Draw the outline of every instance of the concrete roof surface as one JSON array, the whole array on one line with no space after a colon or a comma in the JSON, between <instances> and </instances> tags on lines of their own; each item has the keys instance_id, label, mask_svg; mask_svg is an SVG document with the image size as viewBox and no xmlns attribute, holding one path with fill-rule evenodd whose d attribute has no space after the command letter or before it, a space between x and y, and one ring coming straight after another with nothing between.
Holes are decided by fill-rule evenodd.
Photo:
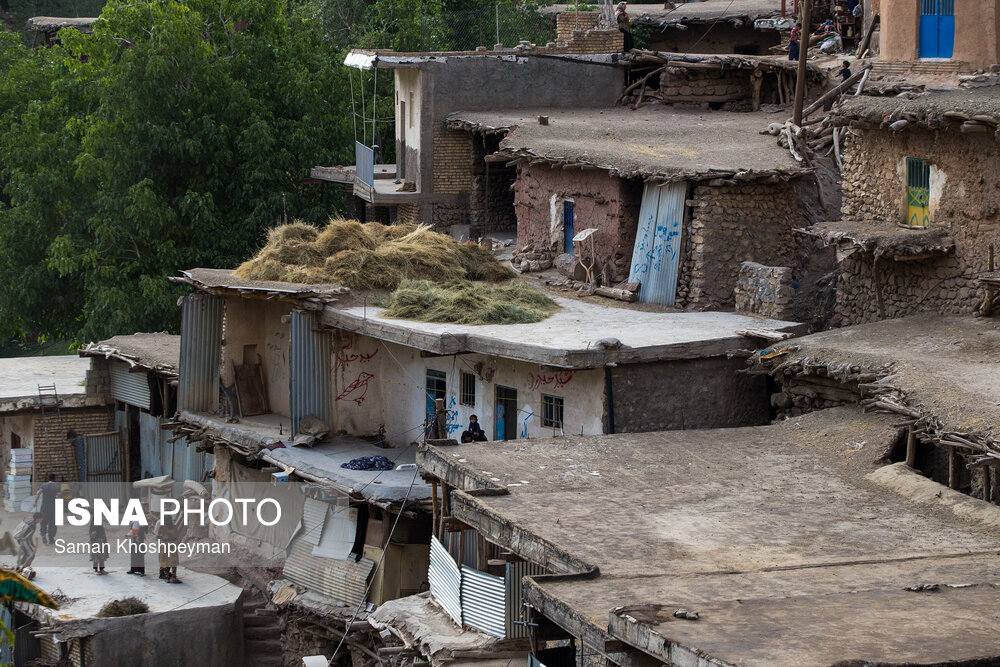
<instances>
[{"instance_id":1,"label":"concrete roof surface","mask_svg":"<svg viewBox=\"0 0 1000 667\"><path fill-rule=\"evenodd\" d=\"M824 364L857 364L884 377L884 381L905 391L907 405L928 410L951 429L1000 433L1000 322L995 318L922 315L830 330L783 342L778 347L793 348L784 358L788 361L808 358Z\"/></svg>"},{"instance_id":2,"label":"concrete roof surface","mask_svg":"<svg viewBox=\"0 0 1000 667\"><path fill-rule=\"evenodd\" d=\"M979 615L987 605L1000 603L1000 594L992 585L957 589L935 599L903 589L927 583L979 584L1000 582L997 560L1000 531L984 522L963 520L945 504L912 502L867 475L878 469L897 438L892 416L865 414L855 408L836 408L761 427L525 440L422 449L417 460L425 469L462 489L504 489L508 495L452 494L452 515L557 574L598 569L597 578L538 579L526 585L526 599L563 620L576 619L584 633L607 631L632 643L650 640L628 634L648 630L668 647L741 665L831 665L842 659L886 660L918 651L900 648L914 626L928 630L930 639L918 645L927 663L983 653L1000 656L1000 618ZM663 605L669 619L658 613L616 627L612 609L623 606ZM700 611L700 621L681 621L671 615L679 607ZM963 496L962 501L1000 515L1000 508ZM856 654L837 652L841 646L858 649ZM890 632L878 618L892 618ZM917 483L935 484L911 472ZM972 616L961 611L962 605L977 611ZM952 617L937 625L943 611ZM983 643L965 642L972 634Z\"/></svg>"},{"instance_id":3,"label":"concrete roof surface","mask_svg":"<svg viewBox=\"0 0 1000 667\"><path fill-rule=\"evenodd\" d=\"M39 16L29 18L26 23L26 27L29 31L42 32L54 32L66 27L74 27L86 33L92 32L92 24L99 20L99 17L60 17Z\"/></svg>"},{"instance_id":4,"label":"concrete roof surface","mask_svg":"<svg viewBox=\"0 0 1000 667\"><path fill-rule=\"evenodd\" d=\"M207 291L217 291L238 293L251 292L269 292L295 298L305 298L312 295L334 295L348 293L348 288L333 284L306 284L272 281L260 281L244 280L236 276L234 271L229 269L194 268L180 272L184 278L170 278L175 282L184 282Z\"/></svg>"},{"instance_id":5,"label":"concrete roof surface","mask_svg":"<svg viewBox=\"0 0 1000 667\"><path fill-rule=\"evenodd\" d=\"M69 596L70 600L61 604L58 610L43 609L50 622L55 623L96 617L101 608L109 602L126 597L136 597L149 605L151 613L234 604L242 593L242 589L216 576L182 568L179 575L184 584L170 586L152 575L140 577L126 575L124 569L113 569L105 577L92 574L85 556L80 556L80 568L63 567L35 567L37 575L33 583L51 594L57 591Z\"/></svg>"},{"instance_id":6,"label":"concrete roof surface","mask_svg":"<svg viewBox=\"0 0 1000 667\"><path fill-rule=\"evenodd\" d=\"M842 107L832 113L834 117L864 119L879 122L898 110L902 114L911 114L919 118L953 111L963 113L969 116L983 115L995 119L1000 119L1000 88L987 86L979 88L931 91L910 99L895 97L870 96L866 95L847 98ZM900 118L898 113L893 120Z\"/></svg>"},{"instance_id":7,"label":"concrete roof surface","mask_svg":"<svg viewBox=\"0 0 1000 667\"><path fill-rule=\"evenodd\" d=\"M116 336L98 343L91 343L80 352L80 356L98 356L111 357L123 360L133 365L168 373L176 374L179 368L180 336L162 333L136 333L129 335Z\"/></svg>"},{"instance_id":8,"label":"concrete roof surface","mask_svg":"<svg viewBox=\"0 0 1000 667\"><path fill-rule=\"evenodd\" d=\"M559 311L539 323L502 325L467 325L432 323L392 319L381 316L382 309L362 306L348 308L326 307L323 316L324 325L343 329L441 354L474 352L568 368L591 368L611 362L629 362L695 358L720 355L746 342L736 331L751 328L767 328L782 331L800 331L804 326L795 323L724 312L685 312L663 313L604 307L579 300L553 297L561 307Z\"/></svg>"},{"instance_id":9,"label":"concrete roof surface","mask_svg":"<svg viewBox=\"0 0 1000 667\"><path fill-rule=\"evenodd\" d=\"M341 464L356 458L367 456L384 456L398 465L415 463L416 449L412 446L397 448L380 448L362 439L346 436L334 436L332 440L320 443L311 448L299 446L288 446L267 452L270 457L286 465L322 478L327 478L373 501L414 501L430 498L430 486L420 478L417 470L361 471L342 468Z\"/></svg>"},{"instance_id":10,"label":"concrete roof surface","mask_svg":"<svg viewBox=\"0 0 1000 667\"><path fill-rule=\"evenodd\" d=\"M674 109L660 105L650 105L634 110L623 107L572 110L538 109L500 110L493 112L456 112L448 116L448 122L459 121L485 129L513 128L501 142L499 153L512 156L526 154L548 159L590 164L602 169L614 170L625 176L632 175L711 174L715 172L753 172L778 171L801 174L802 170L786 150L780 148L771 136L759 134L760 129L777 120L775 115L762 112L744 113ZM549 116L548 125L539 125L538 116Z\"/></svg>"},{"instance_id":11,"label":"concrete roof surface","mask_svg":"<svg viewBox=\"0 0 1000 667\"><path fill-rule=\"evenodd\" d=\"M699 2L676 2L673 8L668 8L664 3L656 4L628 4L627 10L633 22L651 20L660 22L665 21L669 22L702 21L722 18L747 16L751 18L766 17L781 11L781 0L703 0ZM556 4L539 9L543 13L559 13L576 11L573 4Z\"/></svg>"},{"instance_id":12,"label":"concrete roof surface","mask_svg":"<svg viewBox=\"0 0 1000 667\"><path fill-rule=\"evenodd\" d=\"M55 385L61 399L76 395L82 397L85 393L86 372L90 367L90 360L74 355L61 355L57 356L0 358L0 402L7 403L15 399L25 399L23 407L28 408L34 407L37 403L39 385ZM11 409L7 404L2 408Z\"/></svg>"}]
</instances>

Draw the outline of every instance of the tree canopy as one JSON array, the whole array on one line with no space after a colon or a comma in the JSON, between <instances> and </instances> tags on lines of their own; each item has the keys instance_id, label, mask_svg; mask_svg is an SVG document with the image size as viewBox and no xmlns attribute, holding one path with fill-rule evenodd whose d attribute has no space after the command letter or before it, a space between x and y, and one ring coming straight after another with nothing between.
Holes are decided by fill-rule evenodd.
<instances>
[{"instance_id":1,"label":"tree canopy","mask_svg":"<svg viewBox=\"0 0 1000 667\"><path fill-rule=\"evenodd\" d=\"M179 330L177 299L181 292L165 279L179 269L197 266L234 267L261 246L268 228L287 220L323 223L342 205L342 189L303 184L311 165L353 163L354 123L352 117L349 72L342 64L346 48L446 49L456 44L458 32L443 18L496 5L473 0L184 0L110 0L89 34L63 29L56 47L29 49L18 34L0 31L0 271L8 286L0 295L0 339L48 337L83 341L142 330ZM391 76L377 82L389 96L381 137L391 145Z\"/></svg>"}]
</instances>

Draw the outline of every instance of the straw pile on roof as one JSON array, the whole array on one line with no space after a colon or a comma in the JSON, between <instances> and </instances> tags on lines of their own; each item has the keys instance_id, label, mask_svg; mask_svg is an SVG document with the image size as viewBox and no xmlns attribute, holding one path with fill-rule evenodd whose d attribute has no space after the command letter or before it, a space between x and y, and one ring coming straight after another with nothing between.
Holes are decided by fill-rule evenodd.
<instances>
[{"instance_id":1,"label":"straw pile on roof","mask_svg":"<svg viewBox=\"0 0 1000 667\"><path fill-rule=\"evenodd\" d=\"M461 279L496 282L512 278L513 272L498 262L490 251L474 243L460 243L425 226L364 224L351 220L332 219L324 230L319 230L308 224L297 222L269 230L267 243L255 257L242 264L234 273L243 280L276 281L311 284L334 283L358 290L373 289L395 290L405 279L443 281Z\"/></svg>"},{"instance_id":2,"label":"straw pile on roof","mask_svg":"<svg viewBox=\"0 0 1000 667\"><path fill-rule=\"evenodd\" d=\"M141 614L149 612L149 605L135 597L127 597L119 600L113 600L102 607L97 616L103 618L118 617Z\"/></svg>"},{"instance_id":3,"label":"straw pile on roof","mask_svg":"<svg viewBox=\"0 0 1000 667\"><path fill-rule=\"evenodd\" d=\"M386 309L381 314L393 318L472 325L530 323L539 322L558 310L559 306L549 297L521 282L513 282L503 285L490 285L463 280L453 280L443 284L438 284L424 280L405 280L385 302Z\"/></svg>"}]
</instances>

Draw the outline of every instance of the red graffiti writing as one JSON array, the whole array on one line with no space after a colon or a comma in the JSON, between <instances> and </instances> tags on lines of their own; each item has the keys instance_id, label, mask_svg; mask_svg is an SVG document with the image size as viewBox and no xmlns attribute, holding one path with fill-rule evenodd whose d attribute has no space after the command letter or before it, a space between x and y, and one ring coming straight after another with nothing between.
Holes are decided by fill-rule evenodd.
<instances>
[{"instance_id":1,"label":"red graffiti writing","mask_svg":"<svg viewBox=\"0 0 1000 667\"><path fill-rule=\"evenodd\" d=\"M378 348L367 354L352 353L353 343L350 342L338 348L335 354L335 368L346 367L351 363L358 360L362 363L368 363L377 355Z\"/></svg>"},{"instance_id":2,"label":"red graffiti writing","mask_svg":"<svg viewBox=\"0 0 1000 667\"><path fill-rule=\"evenodd\" d=\"M364 403L369 383L376 376L366 372L361 372L355 380L344 389L336 398L337 401L348 400L360 405Z\"/></svg>"},{"instance_id":3,"label":"red graffiti writing","mask_svg":"<svg viewBox=\"0 0 1000 667\"><path fill-rule=\"evenodd\" d=\"M540 374L535 375L532 387L532 391L544 386L553 386L553 388L560 388L568 384L573 378L573 371L564 371L551 374Z\"/></svg>"}]
</instances>

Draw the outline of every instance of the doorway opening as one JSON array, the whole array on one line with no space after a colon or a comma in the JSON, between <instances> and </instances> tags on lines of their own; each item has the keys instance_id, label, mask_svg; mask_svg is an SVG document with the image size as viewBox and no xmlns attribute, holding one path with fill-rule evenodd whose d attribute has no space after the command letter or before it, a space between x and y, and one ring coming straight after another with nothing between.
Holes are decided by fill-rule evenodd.
<instances>
[{"instance_id":1,"label":"doorway opening","mask_svg":"<svg viewBox=\"0 0 1000 667\"><path fill-rule=\"evenodd\" d=\"M517 389L498 385L496 387L494 440L499 441L517 439Z\"/></svg>"}]
</instances>

